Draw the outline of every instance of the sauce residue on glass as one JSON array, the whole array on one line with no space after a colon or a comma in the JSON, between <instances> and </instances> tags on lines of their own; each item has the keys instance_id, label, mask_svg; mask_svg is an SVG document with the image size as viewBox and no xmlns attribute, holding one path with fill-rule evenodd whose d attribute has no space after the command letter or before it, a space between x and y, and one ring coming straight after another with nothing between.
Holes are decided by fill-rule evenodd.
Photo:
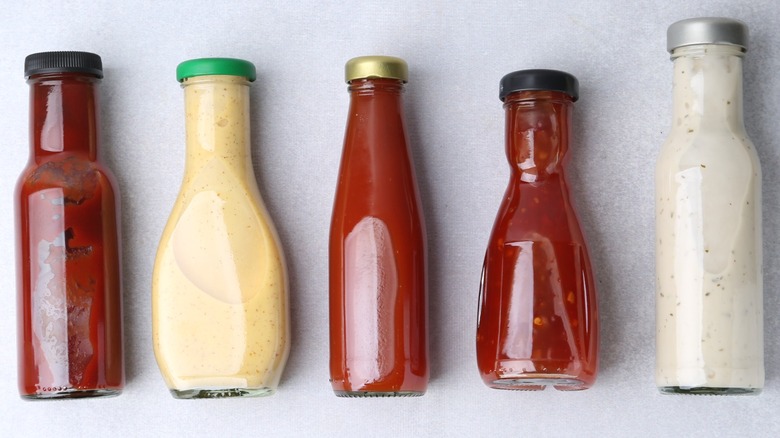
<instances>
[{"instance_id":1,"label":"sauce residue on glass","mask_svg":"<svg viewBox=\"0 0 780 438\"><path fill-rule=\"evenodd\" d=\"M98 78L78 73L54 73L31 76L31 160L19 179L16 190L19 311L19 359L20 393L27 398L52 398L108 395L119 394L124 384L122 331L118 194L112 173L99 160L97 154L97 129L98 115L97 88Z\"/></svg>"}]
</instances>

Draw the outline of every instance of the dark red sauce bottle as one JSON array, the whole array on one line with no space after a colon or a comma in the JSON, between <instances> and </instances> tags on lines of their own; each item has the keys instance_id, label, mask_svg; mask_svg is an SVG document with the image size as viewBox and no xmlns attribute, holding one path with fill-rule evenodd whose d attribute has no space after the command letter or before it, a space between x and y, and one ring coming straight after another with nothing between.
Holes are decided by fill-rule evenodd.
<instances>
[{"instance_id":1,"label":"dark red sauce bottle","mask_svg":"<svg viewBox=\"0 0 780 438\"><path fill-rule=\"evenodd\" d=\"M330 231L330 373L332 386L337 396L356 397L417 396L425 393L428 381L426 233L404 120L402 93L407 77L407 64L399 58L372 56L351 59L346 66L346 78L352 95Z\"/></svg>"},{"instance_id":2,"label":"dark red sauce bottle","mask_svg":"<svg viewBox=\"0 0 780 438\"><path fill-rule=\"evenodd\" d=\"M499 389L539 390L549 385L561 390L585 390L594 383L597 371L598 317L595 286L586 244L570 197L565 172L569 144L571 112L578 95L578 81L568 73L550 70L525 70L508 74L502 79L500 95L506 112L506 151L511 171L510 181L490 238L483 271L476 344L479 370L486 385Z\"/></svg>"},{"instance_id":3,"label":"dark red sauce bottle","mask_svg":"<svg viewBox=\"0 0 780 438\"><path fill-rule=\"evenodd\" d=\"M17 253L19 391L24 399L46 399L106 396L120 394L124 384L121 299L119 217L119 196L113 175L98 159L99 98L97 86L103 76L101 59L98 55L84 52L46 52L29 55L25 61L25 75L30 86L30 159L19 179L15 192Z\"/></svg>"}]
</instances>

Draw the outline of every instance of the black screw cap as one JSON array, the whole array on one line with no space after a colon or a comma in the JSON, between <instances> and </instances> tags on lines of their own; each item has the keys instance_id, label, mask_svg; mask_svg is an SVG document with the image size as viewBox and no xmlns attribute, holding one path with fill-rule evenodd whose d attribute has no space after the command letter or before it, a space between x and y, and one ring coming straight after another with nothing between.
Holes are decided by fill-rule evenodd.
<instances>
[{"instance_id":1,"label":"black screw cap","mask_svg":"<svg viewBox=\"0 0 780 438\"><path fill-rule=\"evenodd\" d=\"M573 101L577 101L579 96L579 85L576 77L563 71L543 69L531 69L516 71L508 74L503 77L500 82L499 98L503 102L509 94L519 91L557 91L562 92L572 97Z\"/></svg>"},{"instance_id":2,"label":"black screw cap","mask_svg":"<svg viewBox=\"0 0 780 438\"><path fill-rule=\"evenodd\" d=\"M38 74L72 72L83 73L93 75L99 78L103 78L102 63L100 56L94 53L74 51L54 51L50 52L42 52L29 55L25 58L24 73L26 78Z\"/></svg>"}]
</instances>

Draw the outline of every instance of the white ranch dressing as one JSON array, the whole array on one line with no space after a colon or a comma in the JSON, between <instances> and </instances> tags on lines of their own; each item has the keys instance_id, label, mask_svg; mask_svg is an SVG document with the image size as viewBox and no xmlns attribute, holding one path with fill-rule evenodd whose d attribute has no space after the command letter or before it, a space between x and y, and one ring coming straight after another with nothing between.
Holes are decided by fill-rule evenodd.
<instances>
[{"instance_id":1,"label":"white ranch dressing","mask_svg":"<svg viewBox=\"0 0 780 438\"><path fill-rule=\"evenodd\" d=\"M656 172L656 306L657 314L656 383L662 392L719 393L742 393L759 392L764 382L763 353L761 188L761 174L757 153L744 128L742 113L742 48L736 45L722 44L699 44L676 48L673 52L674 68L674 111L673 128L659 155Z\"/></svg>"}]
</instances>

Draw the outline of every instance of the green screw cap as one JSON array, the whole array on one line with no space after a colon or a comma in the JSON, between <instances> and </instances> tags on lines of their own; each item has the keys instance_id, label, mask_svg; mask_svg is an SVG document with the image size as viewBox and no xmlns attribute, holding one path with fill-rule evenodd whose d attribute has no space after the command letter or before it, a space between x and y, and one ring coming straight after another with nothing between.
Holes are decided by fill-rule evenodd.
<instances>
[{"instance_id":1,"label":"green screw cap","mask_svg":"<svg viewBox=\"0 0 780 438\"><path fill-rule=\"evenodd\" d=\"M178 81L181 82L186 78L209 75L225 75L245 77L250 82L255 81L256 77L256 70L254 64L246 60L231 58L200 58L185 61L179 64L176 71Z\"/></svg>"}]
</instances>

